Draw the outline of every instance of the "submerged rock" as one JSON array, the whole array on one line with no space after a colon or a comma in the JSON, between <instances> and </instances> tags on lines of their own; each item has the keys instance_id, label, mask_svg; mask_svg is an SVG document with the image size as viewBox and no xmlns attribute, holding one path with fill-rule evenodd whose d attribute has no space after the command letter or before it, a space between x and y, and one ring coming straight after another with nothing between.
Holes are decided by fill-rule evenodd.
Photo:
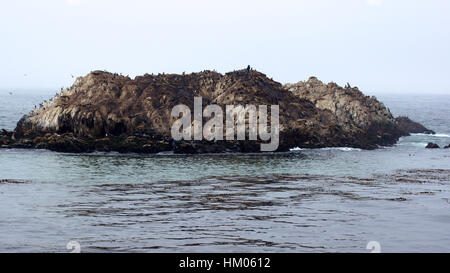
<instances>
[{"instance_id":1,"label":"submerged rock","mask_svg":"<svg viewBox=\"0 0 450 273\"><path fill-rule=\"evenodd\" d=\"M444 149L449 149L450 148L450 144L446 146L445 145Z\"/></svg>"},{"instance_id":2,"label":"submerged rock","mask_svg":"<svg viewBox=\"0 0 450 273\"><path fill-rule=\"evenodd\" d=\"M22 184L27 182L28 181L23 180L7 179L0 179L0 184Z\"/></svg>"},{"instance_id":3,"label":"submerged rock","mask_svg":"<svg viewBox=\"0 0 450 273\"><path fill-rule=\"evenodd\" d=\"M356 88L343 88L333 83L326 85L314 78L307 81L284 86L266 77L263 73L250 69L246 69L223 74L211 71L181 75L173 74L147 75L136 77L135 79L102 71L96 71L77 79L71 88L64 90L55 97L23 117L18 123L14 132L1 133L0 144L13 147L50 149L55 151L66 152L116 151L121 152L154 153L165 151L173 151L177 153L258 152L260 141L174 141L171 137L171 127L175 119L171 115L172 108L182 103L193 109L194 97L203 97L203 105L215 104L224 109L226 105L280 105L280 143L278 151L286 151L294 147L306 148L335 147L340 146L370 149L395 143L399 137L409 133L408 128L402 128L386 107L374 98L365 96Z\"/></svg>"},{"instance_id":4,"label":"submerged rock","mask_svg":"<svg viewBox=\"0 0 450 273\"><path fill-rule=\"evenodd\" d=\"M438 145L434 143L431 143L431 142L427 144L426 148L429 149L436 149L440 148L439 145Z\"/></svg>"}]
</instances>

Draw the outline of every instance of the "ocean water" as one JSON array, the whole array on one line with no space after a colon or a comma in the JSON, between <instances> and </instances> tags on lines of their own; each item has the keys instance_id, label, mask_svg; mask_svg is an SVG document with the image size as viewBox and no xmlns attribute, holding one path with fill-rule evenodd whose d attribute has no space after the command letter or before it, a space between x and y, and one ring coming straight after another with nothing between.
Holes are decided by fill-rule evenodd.
<instances>
[{"instance_id":1,"label":"ocean water","mask_svg":"<svg viewBox=\"0 0 450 273\"><path fill-rule=\"evenodd\" d=\"M385 95L377 97L396 115L407 115L439 133L433 136L419 134L402 138L397 145L372 151L343 148L317 149L296 149L288 153L268 154L159 155L111 154L65 154L41 150L0 149L0 252L70 252L66 247L69 241L78 241L82 252L370 252L366 247L369 241L378 241L382 252L450 252L450 149L429 150L424 148L428 142L435 142L442 146L450 144L450 96L418 96ZM10 94L8 89L0 92L0 128L13 129L18 118L55 93L44 90L18 91Z\"/></svg>"}]
</instances>

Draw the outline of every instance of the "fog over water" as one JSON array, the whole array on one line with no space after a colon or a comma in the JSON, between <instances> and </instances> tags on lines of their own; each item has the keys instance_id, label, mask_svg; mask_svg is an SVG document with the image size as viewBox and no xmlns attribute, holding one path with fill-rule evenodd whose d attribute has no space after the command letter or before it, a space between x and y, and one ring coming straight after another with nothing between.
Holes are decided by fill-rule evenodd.
<instances>
[{"instance_id":1,"label":"fog over water","mask_svg":"<svg viewBox=\"0 0 450 273\"><path fill-rule=\"evenodd\" d=\"M0 44L1 75L0 88L58 88L73 84L73 76L83 76L93 70L104 69L133 77L147 73L186 73L214 69L222 73L251 66L282 83L295 82L315 76L325 82L334 81L343 86L347 82L368 92L381 91L409 94L430 92L450 94L450 54L448 49L450 45L450 2L446 0L344 0L340 1L330 0L245 0L212 1L208 0L168 0L164 1L122 0L23 0L19 1L3 1L0 11L0 20L2 40Z\"/></svg>"}]
</instances>

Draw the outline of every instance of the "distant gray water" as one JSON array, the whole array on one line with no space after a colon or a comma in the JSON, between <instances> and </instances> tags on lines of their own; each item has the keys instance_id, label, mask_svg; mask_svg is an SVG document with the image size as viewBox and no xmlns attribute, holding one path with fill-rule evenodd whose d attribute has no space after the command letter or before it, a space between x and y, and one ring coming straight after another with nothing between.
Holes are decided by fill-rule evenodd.
<instances>
[{"instance_id":1,"label":"distant gray water","mask_svg":"<svg viewBox=\"0 0 450 273\"><path fill-rule=\"evenodd\" d=\"M0 179L10 179L0 183L0 252L69 252L65 245L70 241L78 241L83 252L370 252L366 248L368 241L379 241L382 252L450 252L450 150L424 150L426 143L432 141L442 146L450 143L450 96L378 96L397 115L407 115L437 132L437 136L415 135L401 139L397 145L372 151L345 149L298 150L279 154L176 155L64 154L40 150L0 150ZM55 92L15 92L11 95L6 91L0 91L0 128L13 129L19 118L43 100L51 97Z\"/></svg>"}]
</instances>

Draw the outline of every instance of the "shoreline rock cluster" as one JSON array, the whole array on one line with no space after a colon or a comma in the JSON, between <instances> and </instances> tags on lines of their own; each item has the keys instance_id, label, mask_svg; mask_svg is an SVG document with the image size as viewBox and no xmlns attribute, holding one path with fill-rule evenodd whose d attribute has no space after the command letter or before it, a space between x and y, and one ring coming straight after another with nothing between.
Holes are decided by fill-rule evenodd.
<instances>
[{"instance_id":1,"label":"shoreline rock cluster","mask_svg":"<svg viewBox=\"0 0 450 273\"><path fill-rule=\"evenodd\" d=\"M83 77L79 77L73 85L21 118L14 131L0 130L0 148L48 149L53 151L78 153L98 151L115 151L123 153L155 153L169 151L183 153L259 152L261 141L176 141L171 138L170 129L175 119L170 115L174 105L183 104L193 108L194 97L202 97L204 105L214 104L223 107L227 105L280 105L280 143L278 151L287 151L291 148L349 147L371 149L395 144L400 137L415 133L435 133L406 117L394 118L388 109L375 98L366 96L356 88L348 86L343 88L334 83L325 84L313 77L305 82L283 85L268 78L265 74L248 68L223 74L212 71L187 74L166 74L137 76L135 79L103 71L94 71Z\"/></svg>"},{"instance_id":2,"label":"shoreline rock cluster","mask_svg":"<svg viewBox=\"0 0 450 273\"><path fill-rule=\"evenodd\" d=\"M440 149L440 146L438 144L431 142L429 142L426 146L425 148L428 149ZM444 149L448 149L450 148L450 144L448 145L443 147Z\"/></svg>"},{"instance_id":3,"label":"shoreline rock cluster","mask_svg":"<svg viewBox=\"0 0 450 273\"><path fill-rule=\"evenodd\" d=\"M439 149L440 147L438 144L430 142L430 144L429 142L425 148L428 149Z\"/></svg>"}]
</instances>

